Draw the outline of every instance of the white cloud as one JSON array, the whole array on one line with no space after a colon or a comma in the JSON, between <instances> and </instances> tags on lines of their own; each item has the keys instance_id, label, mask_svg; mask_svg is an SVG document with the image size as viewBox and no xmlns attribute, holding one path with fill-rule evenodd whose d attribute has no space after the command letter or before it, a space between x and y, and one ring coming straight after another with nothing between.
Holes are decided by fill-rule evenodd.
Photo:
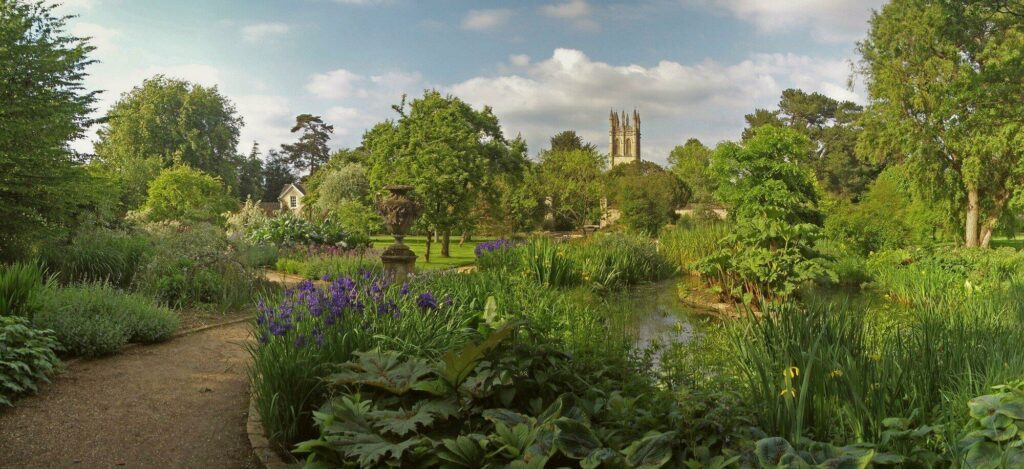
<instances>
[{"instance_id":1,"label":"white cloud","mask_svg":"<svg viewBox=\"0 0 1024 469\"><path fill-rule=\"evenodd\" d=\"M563 19L571 22L578 29L589 31L595 31L599 29L599 25L592 17L592 9L586 0L569 0L564 2L545 5L541 7L541 12L546 15L551 17Z\"/></svg>"},{"instance_id":2,"label":"white cloud","mask_svg":"<svg viewBox=\"0 0 1024 469\"><path fill-rule=\"evenodd\" d=\"M831 42L847 42L858 39L865 33L872 9L876 9L882 6L886 0L773 0L681 0L684 5L696 6L727 11L741 20L754 24L761 32L774 33L798 27L809 29L816 39Z\"/></svg>"},{"instance_id":3,"label":"white cloud","mask_svg":"<svg viewBox=\"0 0 1024 469\"><path fill-rule=\"evenodd\" d=\"M290 27L286 24L278 22L273 22L269 23L260 23L248 25L241 28L242 39L247 42L254 43L272 37L281 36L289 32Z\"/></svg>"},{"instance_id":4,"label":"white cloud","mask_svg":"<svg viewBox=\"0 0 1024 469\"><path fill-rule=\"evenodd\" d=\"M480 31L491 30L501 26L507 22L513 14L512 10L504 9L490 9L486 10L470 10L464 17L461 24L463 29Z\"/></svg>"},{"instance_id":5,"label":"white cloud","mask_svg":"<svg viewBox=\"0 0 1024 469\"><path fill-rule=\"evenodd\" d=\"M843 60L813 58L789 54L758 54L737 63L725 64L710 60L694 64L663 61L651 67L636 65L613 65L593 60L578 50L556 49L550 58L530 65L524 71L492 77L476 77L449 87L452 93L476 105L492 105L508 134L522 133L537 152L552 134L563 129L574 129L601 147L607 138L607 114L610 109L639 109L644 122L644 158L663 163L670 148L690 137L698 137L711 145L720 140L737 138L743 127L743 115L758 107L774 107L783 89L792 87L821 92L840 99L861 99L844 87L850 69Z\"/></svg>"},{"instance_id":6,"label":"white cloud","mask_svg":"<svg viewBox=\"0 0 1024 469\"><path fill-rule=\"evenodd\" d=\"M365 77L345 69L339 69L321 74L314 74L307 85L306 89L318 97L328 99L339 99L348 97L358 93L358 87L359 83L365 80Z\"/></svg>"},{"instance_id":7,"label":"white cloud","mask_svg":"<svg viewBox=\"0 0 1024 469\"><path fill-rule=\"evenodd\" d=\"M78 37L90 37L89 43L97 48L97 52L101 54L118 49L114 40L120 35L119 31L93 23L84 21L75 21L69 29L72 34Z\"/></svg>"},{"instance_id":8,"label":"white cloud","mask_svg":"<svg viewBox=\"0 0 1024 469\"><path fill-rule=\"evenodd\" d=\"M530 64L530 57L525 54L515 54L509 56L509 62L513 65L519 67L524 67Z\"/></svg>"},{"instance_id":9,"label":"white cloud","mask_svg":"<svg viewBox=\"0 0 1024 469\"><path fill-rule=\"evenodd\" d=\"M239 143L239 151L247 152L253 141L258 141L265 156L268 149L277 148L280 144L289 142L293 140L290 129L294 122L295 113L291 109L290 101L283 96L269 95L243 95L228 97L235 103L238 113L243 117L244 126L240 134Z\"/></svg>"}]
</instances>

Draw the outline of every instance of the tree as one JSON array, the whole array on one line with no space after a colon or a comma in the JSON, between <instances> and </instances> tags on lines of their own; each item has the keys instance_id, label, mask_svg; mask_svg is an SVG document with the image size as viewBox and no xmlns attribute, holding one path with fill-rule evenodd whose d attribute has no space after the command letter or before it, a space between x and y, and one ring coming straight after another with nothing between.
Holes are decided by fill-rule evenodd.
<instances>
[{"instance_id":1,"label":"tree","mask_svg":"<svg viewBox=\"0 0 1024 469\"><path fill-rule=\"evenodd\" d=\"M53 7L38 2L0 1L0 202L0 259L8 260L20 256L30 243L38 240L40 236L66 230L75 220L83 205L91 203L83 195L90 184L89 178L67 145L81 135L90 122L87 118L95 101L95 92L84 91L85 67L94 62L87 56L94 48L66 31L66 17L55 16Z\"/></svg>"},{"instance_id":2,"label":"tree","mask_svg":"<svg viewBox=\"0 0 1024 469\"><path fill-rule=\"evenodd\" d=\"M827 192L840 199L851 200L857 199L865 190L881 169L880 165L857 157L856 143L861 130L859 119L863 111L862 107L850 101L839 101L819 93L807 93L798 89L786 89L781 95L778 111L769 111L760 109L747 116L748 127L744 132L744 140L750 139L754 128L764 125L791 128L808 137L811 141L808 162L822 186Z\"/></svg>"},{"instance_id":3,"label":"tree","mask_svg":"<svg viewBox=\"0 0 1024 469\"><path fill-rule=\"evenodd\" d=\"M302 114L296 117L296 123L291 130L292 133L303 132L296 143L282 145L282 151L286 156L287 160L297 172L307 170L313 172L321 165L327 163L330 158L330 151L328 146L334 127L323 122L321 117L308 114Z\"/></svg>"},{"instance_id":4,"label":"tree","mask_svg":"<svg viewBox=\"0 0 1024 469\"><path fill-rule=\"evenodd\" d=\"M105 126L98 131L99 139L95 146L97 159L117 181L135 182L131 185L126 184L122 199L126 209L135 209L145 197L147 179L140 187L134 184L151 173L132 173L140 167L150 168L153 164L138 162L147 159L155 159L164 168L184 164L221 178L232 190L239 188L237 168L241 160L237 148L242 119L238 116L234 106L215 86L209 87L157 75L123 95L107 114Z\"/></svg>"},{"instance_id":5,"label":"tree","mask_svg":"<svg viewBox=\"0 0 1024 469\"><path fill-rule=\"evenodd\" d=\"M591 143L585 143L579 135L574 130L565 130L551 137L550 142L550 151L561 151L584 150L596 152L596 146Z\"/></svg>"},{"instance_id":6,"label":"tree","mask_svg":"<svg viewBox=\"0 0 1024 469\"><path fill-rule=\"evenodd\" d=\"M1024 57L1024 31L1021 27L1024 8L1022 0L991 1L985 0L894 0L873 15L868 36L859 46L862 56L861 71L865 78L870 101L859 149L881 161L891 157L907 163L917 184L935 193L958 194L963 217L965 246L987 246L1004 209L1024 181L1021 157L1024 146Z\"/></svg>"},{"instance_id":7,"label":"tree","mask_svg":"<svg viewBox=\"0 0 1024 469\"><path fill-rule=\"evenodd\" d=\"M189 222L218 222L223 214L238 207L238 201L232 197L222 182L217 178L185 165L179 165L164 170L149 184L147 200L143 208L146 218L154 221L175 220Z\"/></svg>"},{"instance_id":8,"label":"tree","mask_svg":"<svg viewBox=\"0 0 1024 469\"><path fill-rule=\"evenodd\" d=\"M603 172L606 166L606 157L592 150L578 149L567 151L546 151L541 154L536 176L536 184L539 194L546 202L547 208L555 218L556 223L561 219L568 221L573 228L580 229L586 224L597 220L601 213L601 199L603 195Z\"/></svg>"},{"instance_id":9,"label":"tree","mask_svg":"<svg viewBox=\"0 0 1024 469\"><path fill-rule=\"evenodd\" d=\"M668 156L668 161L672 172L688 187L692 194L691 200L700 203L714 202L715 180L709 173L712 151L697 139L688 139L684 145L675 147Z\"/></svg>"},{"instance_id":10,"label":"tree","mask_svg":"<svg viewBox=\"0 0 1024 469\"><path fill-rule=\"evenodd\" d=\"M241 160L238 169L238 174L239 186L238 191L240 200L244 200L251 199L255 201L261 200L264 194L263 166L262 157L258 143L254 142L252 148L248 157Z\"/></svg>"},{"instance_id":11,"label":"tree","mask_svg":"<svg viewBox=\"0 0 1024 469\"><path fill-rule=\"evenodd\" d=\"M262 171L263 187L263 202L276 202L286 184L292 183L296 181L296 176L292 171L290 166L284 155L273 149L270 149Z\"/></svg>"},{"instance_id":12,"label":"tree","mask_svg":"<svg viewBox=\"0 0 1024 469\"><path fill-rule=\"evenodd\" d=\"M649 235L656 234L660 228L673 220L676 209L686 204L690 196L690 190L679 178L652 162L641 161L616 165L606 175L606 194L610 203L618 207L622 214L622 222L629 228Z\"/></svg>"},{"instance_id":13,"label":"tree","mask_svg":"<svg viewBox=\"0 0 1024 469\"><path fill-rule=\"evenodd\" d=\"M390 184L412 184L423 207L421 222L440 233L442 244L441 255L448 257L451 231L467 229L466 223L481 191L490 178L517 166L526 156L516 154L502 134L498 121L489 106L478 111L456 97L443 95L435 90L427 90L423 97L406 104L405 100L393 107L399 115L398 120L379 123L364 135L363 145L369 152L368 166L371 185L377 191Z\"/></svg>"}]
</instances>

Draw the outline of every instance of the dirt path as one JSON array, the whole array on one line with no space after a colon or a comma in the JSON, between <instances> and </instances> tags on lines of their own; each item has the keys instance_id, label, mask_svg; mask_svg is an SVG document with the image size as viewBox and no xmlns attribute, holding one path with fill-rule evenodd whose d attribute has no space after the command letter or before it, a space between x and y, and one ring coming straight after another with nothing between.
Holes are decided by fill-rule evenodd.
<instances>
[{"instance_id":1,"label":"dirt path","mask_svg":"<svg viewBox=\"0 0 1024 469\"><path fill-rule=\"evenodd\" d=\"M246 369L248 355L243 347L248 338L248 324L243 322L180 337L162 344L130 348L115 356L72 364L63 376L57 378L38 395L20 399L13 409L0 410L0 467L167 467L200 467L235 468L255 467L245 430L248 399Z\"/></svg>"}]
</instances>

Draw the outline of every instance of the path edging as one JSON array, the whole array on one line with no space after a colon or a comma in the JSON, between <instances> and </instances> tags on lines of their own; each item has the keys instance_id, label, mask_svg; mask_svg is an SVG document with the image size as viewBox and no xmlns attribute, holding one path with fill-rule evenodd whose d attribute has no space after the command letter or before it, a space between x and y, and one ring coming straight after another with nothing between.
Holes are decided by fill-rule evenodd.
<instances>
[{"instance_id":1,"label":"path edging","mask_svg":"<svg viewBox=\"0 0 1024 469\"><path fill-rule=\"evenodd\" d=\"M256 408L255 400L250 386L250 403L247 418L246 429L250 446L255 457L262 468L269 469L281 469L295 467L287 462L272 447L266 436L266 433Z\"/></svg>"}]
</instances>

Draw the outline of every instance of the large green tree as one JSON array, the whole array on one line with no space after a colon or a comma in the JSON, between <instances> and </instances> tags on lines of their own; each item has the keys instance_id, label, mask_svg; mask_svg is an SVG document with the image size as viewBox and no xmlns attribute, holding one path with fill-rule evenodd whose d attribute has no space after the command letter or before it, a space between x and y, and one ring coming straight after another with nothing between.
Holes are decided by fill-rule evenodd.
<instances>
[{"instance_id":1,"label":"large green tree","mask_svg":"<svg viewBox=\"0 0 1024 469\"><path fill-rule=\"evenodd\" d=\"M744 140L749 139L753 130L763 125L791 128L810 138L809 157L806 161L813 169L820 184L828 193L840 199L851 200L859 198L881 169L879 164L857 158L856 148L857 141L861 131L860 120L864 108L850 101L840 101L819 93L808 93L798 89L788 89L782 92L777 111L759 109L745 117L749 126L744 132Z\"/></svg>"},{"instance_id":2,"label":"large green tree","mask_svg":"<svg viewBox=\"0 0 1024 469\"><path fill-rule=\"evenodd\" d=\"M270 149L264 162L262 171L263 189L263 202L276 202L286 184L295 182L297 177L292 170L290 165L284 155L274 149Z\"/></svg>"},{"instance_id":3,"label":"large green tree","mask_svg":"<svg viewBox=\"0 0 1024 469\"><path fill-rule=\"evenodd\" d=\"M647 234L656 234L661 227L672 221L676 209L686 204L691 194L690 190L677 176L652 162L642 161L616 165L606 175L605 193L610 203L618 207L622 214L622 222L630 229Z\"/></svg>"},{"instance_id":4,"label":"large green tree","mask_svg":"<svg viewBox=\"0 0 1024 469\"><path fill-rule=\"evenodd\" d=\"M513 170L526 158L503 137L497 118L488 106L478 111L456 97L443 95L435 90L427 90L423 97L394 106L399 118L379 123L364 135L363 146L369 153L368 168L372 187L378 190L390 184L411 184L423 206L422 223L441 234L441 255L448 257L451 232L468 229L466 223L480 194L494 175Z\"/></svg>"},{"instance_id":5,"label":"large green tree","mask_svg":"<svg viewBox=\"0 0 1024 469\"><path fill-rule=\"evenodd\" d=\"M122 96L106 115L106 125L99 130L99 140L96 144L96 157L114 179L123 183L122 201L125 209L134 209L145 199L148 182L155 175L152 170L154 165L164 168L184 164L218 177L232 189L239 188L237 168L242 159L237 150L239 134L242 124L233 104L214 87L208 87L158 75Z\"/></svg>"},{"instance_id":6,"label":"large green tree","mask_svg":"<svg viewBox=\"0 0 1024 469\"><path fill-rule=\"evenodd\" d=\"M546 151L542 153L536 171L536 187L541 197L545 200L546 208L555 220L557 226L563 220L576 229L581 229L585 224L597 222L601 214L601 199L604 195L603 173L607 165L605 156L591 149L578 149L566 151Z\"/></svg>"},{"instance_id":7,"label":"large green tree","mask_svg":"<svg viewBox=\"0 0 1024 469\"><path fill-rule=\"evenodd\" d=\"M175 220L189 222L219 222L224 213L238 208L238 201L228 191L220 179L185 165L179 165L164 170L152 181L148 188L148 195L143 208L146 218L155 221Z\"/></svg>"},{"instance_id":8,"label":"large green tree","mask_svg":"<svg viewBox=\"0 0 1024 469\"><path fill-rule=\"evenodd\" d=\"M42 234L58 232L72 224L84 201L83 195L88 183L87 175L69 148L69 142L81 136L89 122L87 118L95 101L95 93L83 89L86 66L93 62L87 56L94 49L83 40L66 32L66 18L56 14L52 7L35 2L0 0L0 203L0 259L15 258Z\"/></svg>"},{"instance_id":9,"label":"large green tree","mask_svg":"<svg viewBox=\"0 0 1024 469\"><path fill-rule=\"evenodd\" d=\"M689 189L691 193L690 201L701 203L706 203L715 201L714 192L716 188L716 183L710 172L710 166L712 151L697 139L691 138L683 145L675 147L668 156L668 162L672 171Z\"/></svg>"},{"instance_id":10,"label":"large green tree","mask_svg":"<svg viewBox=\"0 0 1024 469\"><path fill-rule=\"evenodd\" d=\"M331 154L328 146L334 127L324 122L321 117L309 114L301 114L296 117L296 122L290 132L295 133L300 133L299 138L295 143L282 145L282 151L295 170L300 172L306 170L313 172L319 167L329 161Z\"/></svg>"},{"instance_id":11,"label":"large green tree","mask_svg":"<svg viewBox=\"0 0 1024 469\"><path fill-rule=\"evenodd\" d=\"M597 151L596 146L591 143L586 143L574 130L566 130L558 133L551 137L550 142L550 151L563 151L580 150Z\"/></svg>"},{"instance_id":12,"label":"large green tree","mask_svg":"<svg viewBox=\"0 0 1024 469\"><path fill-rule=\"evenodd\" d=\"M860 148L879 159L895 158L906 162L919 184L937 193L958 194L962 204L965 246L988 246L993 231L1010 200L1024 183L1024 168L1021 161L1024 143L1024 0L894 0L873 15L868 36L859 46L863 59L860 66L871 98Z\"/></svg>"}]
</instances>

